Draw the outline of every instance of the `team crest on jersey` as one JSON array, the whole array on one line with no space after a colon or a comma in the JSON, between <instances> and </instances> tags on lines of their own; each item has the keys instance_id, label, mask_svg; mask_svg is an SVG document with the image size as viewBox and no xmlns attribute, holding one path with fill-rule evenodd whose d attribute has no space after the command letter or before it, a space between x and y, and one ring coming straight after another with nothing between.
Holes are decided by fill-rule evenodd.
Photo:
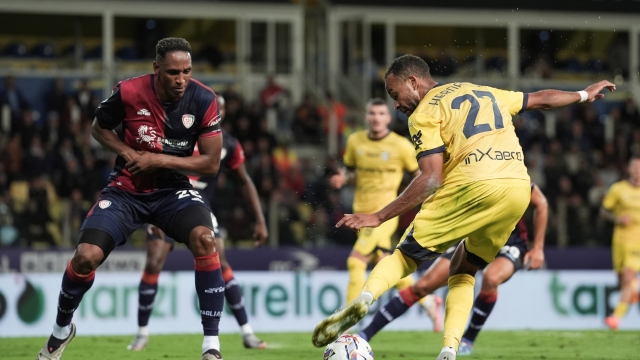
<instances>
[{"instance_id":1,"label":"team crest on jersey","mask_svg":"<svg viewBox=\"0 0 640 360\"><path fill-rule=\"evenodd\" d=\"M389 152L385 151L383 151L381 155L383 161L388 161L390 156Z\"/></svg>"},{"instance_id":2,"label":"team crest on jersey","mask_svg":"<svg viewBox=\"0 0 640 360\"><path fill-rule=\"evenodd\" d=\"M183 124L186 128L190 128L194 123L195 121L195 117L192 115L188 114L184 114L182 117L182 120Z\"/></svg>"},{"instance_id":3,"label":"team crest on jersey","mask_svg":"<svg viewBox=\"0 0 640 360\"><path fill-rule=\"evenodd\" d=\"M146 143L149 147L154 148L155 148L156 144L156 132L151 126L143 125L138 128L138 134L139 136L135 139L139 143Z\"/></svg>"},{"instance_id":4,"label":"team crest on jersey","mask_svg":"<svg viewBox=\"0 0 640 360\"><path fill-rule=\"evenodd\" d=\"M105 209L109 207L112 203L111 201L107 200L101 200L98 202L98 206L102 209Z\"/></svg>"}]
</instances>

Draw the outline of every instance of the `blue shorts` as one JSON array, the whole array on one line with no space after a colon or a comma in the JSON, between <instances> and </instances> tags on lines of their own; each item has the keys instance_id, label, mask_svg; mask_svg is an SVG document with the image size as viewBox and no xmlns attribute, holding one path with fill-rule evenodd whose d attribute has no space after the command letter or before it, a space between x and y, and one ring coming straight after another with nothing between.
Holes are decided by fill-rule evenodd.
<instances>
[{"instance_id":1,"label":"blue shorts","mask_svg":"<svg viewBox=\"0 0 640 360\"><path fill-rule=\"evenodd\" d=\"M511 261L514 265L516 271L523 268L523 258L527 251L527 241L523 239L516 233L512 233L507 241L507 243L502 247L500 251L495 257L504 257ZM456 244L448 248L445 252L440 255L440 257L451 260L453 256L458 244Z\"/></svg>"},{"instance_id":2,"label":"blue shorts","mask_svg":"<svg viewBox=\"0 0 640 360\"><path fill-rule=\"evenodd\" d=\"M198 191L190 188L182 189L171 188L163 189L148 193L132 193L113 187L107 187L102 192L97 202L90 211L82 225L81 230L88 229L96 229L104 231L110 234L114 240L116 246L123 245L130 234L145 223L156 225L168 236L175 238L175 235L170 233L170 226L175 215L180 211L193 205L202 206L211 212L208 202L202 197ZM209 222L200 224L213 230L213 224ZM180 242L186 243L189 239L175 239Z\"/></svg>"}]
</instances>

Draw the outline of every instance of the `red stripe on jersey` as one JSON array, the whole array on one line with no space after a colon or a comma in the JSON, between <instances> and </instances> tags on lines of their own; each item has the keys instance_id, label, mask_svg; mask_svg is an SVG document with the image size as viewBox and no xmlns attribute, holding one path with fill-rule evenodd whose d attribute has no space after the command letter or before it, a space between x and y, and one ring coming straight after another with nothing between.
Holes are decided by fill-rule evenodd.
<instances>
[{"instance_id":1,"label":"red stripe on jersey","mask_svg":"<svg viewBox=\"0 0 640 360\"><path fill-rule=\"evenodd\" d=\"M200 135L200 137L207 138L214 137L220 135L221 135L222 131L219 129L217 130L216 130L204 133L205 134Z\"/></svg>"},{"instance_id":2,"label":"red stripe on jersey","mask_svg":"<svg viewBox=\"0 0 640 360\"><path fill-rule=\"evenodd\" d=\"M245 159L244 152L239 142L238 141L234 152L229 160L228 164L227 164L230 169L233 170L237 169L238 167L244 163Z\"/></svg>"}]
</instances>

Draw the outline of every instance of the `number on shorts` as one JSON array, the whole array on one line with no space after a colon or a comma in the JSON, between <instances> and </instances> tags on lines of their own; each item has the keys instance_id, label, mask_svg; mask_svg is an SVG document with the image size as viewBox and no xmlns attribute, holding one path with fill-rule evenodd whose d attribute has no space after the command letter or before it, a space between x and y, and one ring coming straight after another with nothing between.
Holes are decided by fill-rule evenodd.
<instances>
[{"instance_id":1,"label":"number on shorts","mask_svg":"<svg viewBox=\"0 0 640 360\"><path fill-rule=\"evenodd\" d=\"M176 195L178 195L178 199L180 199L191 196L201 199L202 197L197 191L193 190L180 190L176 192Z\"/></svg>"}]
</instances>

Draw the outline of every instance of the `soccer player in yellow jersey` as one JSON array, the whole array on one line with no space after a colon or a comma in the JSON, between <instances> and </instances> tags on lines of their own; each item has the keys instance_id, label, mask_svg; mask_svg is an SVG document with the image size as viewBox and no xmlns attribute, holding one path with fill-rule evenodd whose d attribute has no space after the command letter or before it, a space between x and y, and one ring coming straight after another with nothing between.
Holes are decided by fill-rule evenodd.
<instances>
[{"instance_id":1,"label":"soccer player in yellow jersey","mask_svg":"<svg viewBox=\"0 0 640 360\"><path fill-rule=\"evenodd\" d=\"M388 107L383 99L371 99L366 106L366 121L369 129L353 133L348 137L343 162L348 170L330 177L330 184L337 190L355 178L355 196L352 210L357 213L374 213L396 198L405 170L412 174L414 178L420 173L412 144L405 138L391 131L388 127L391 121L391 115ZM395 217L377 227L364 228L359 231L357 240L351 253L347 260L347 267L349 274L349 282L347 288L347 303L353 301L360 293L364 284L366 270L369 263L379 261L391 253L391 238L398 226L399 217ZM434 330L439 326L436 297L432 296L421 302L434 322ZM413 277L407 276L394 284L399 290L413 284Z\"/></svg>"},{"instance_id":2,"label":"soccer player in yellow jersey","mask_svg":"<svg viewBox=\"0 0 640 360\"><path fill-rule=\"evenodd\" d=\"M314 331L312 339L315 346L321 346L331 341L365 316L371 303L403 277L414 272L420 263L445 251L447 247L462 239L451 260L448 279L449 293L446 301L443 344L438 360L454 360L473 303L475 276L478 269L492 261L506 242L509 235L524 212L530 200L530 181L523 160L523 156L511 117L525 109L550 109L585 101L591 102L604 96L599 92L606 88L614 91L615 85L607 81L602 81L579 92L548 90L527 94L502 90L466 83L439 84L431 78L428 65L419 57L407 55L395 59L385 74L386 88L396 108L409 116L409 127L421 172L400 196L381 210L373 214L348 214L335 225L357 230L364 227L376 227L388 220L422 203L421 209L404 235L395 252L378 263L367 280L360 296L347 306L321 322Z\"/></svg>"},{"instance_id":3,"label":"soccer player in yellow jersey","mask_svg":"<svg viewBox=\"0 0 640 360\"><path fill-rule=\"evenodd\" d=\"M630 160L628 165L629 179L617 182L610 189L603 201L601 212L602 216L615 223L612 245L613 264L614 270L618 273L620 292L620 299L612 315L605 319L605 323L613 330L617 329L621 318L626 314L629 304L637 301L638 289L637 275L640 270L640 158L636 155Z\"/></svg>"}]
</instances>

